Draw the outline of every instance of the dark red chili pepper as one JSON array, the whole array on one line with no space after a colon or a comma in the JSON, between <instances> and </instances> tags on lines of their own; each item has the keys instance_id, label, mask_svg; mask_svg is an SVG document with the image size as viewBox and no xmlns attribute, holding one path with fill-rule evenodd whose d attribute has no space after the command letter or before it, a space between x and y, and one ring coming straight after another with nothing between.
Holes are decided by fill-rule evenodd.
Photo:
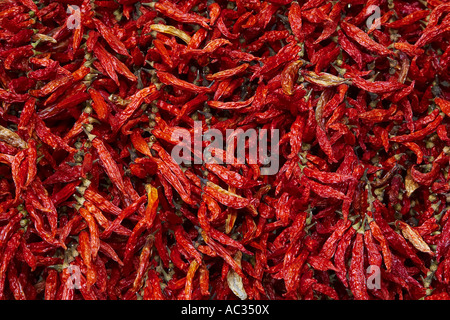
<instances>
[{"instance_id":1,"label":"dark red chili pepper","mask_svg":"<svg viewBox=\"0 0 450 320\"><path fill-rule=\"evenodd\" d=\"M45 295L44 299L47 300L55 300L58 286L58 275L57 271L53 269L49 269L47 277L45 283Z\"/></svg>"},{"instance_id":2,"label":"dark red chili pepper","mask_svg":"<svg viewBox=\"0 0 450 320\"><path fill-rule=\"evenodd\" d=\"M282 299L387 300L447 299L450 280L448 191L450 93L448 88L450 5L444 1L410 2L369 0L340 2L287 0L218 2L193 0L138 3L134 0L55 2L20 0L0 4L0 264L1 294L4 299L93 300L221 299L278 300ZM247 136L244 145L233 143L242 131Z\"/></svg>"},{"instance_id":3,"label":"dark red chili pepper","mask_svg":"<svg viewBox=\"0 0 450 320\"><path fill-rule=\"evenodd\" d=\"M347 250L351 245L352 240L356 232L356 228L350 228L343 234L342 239L340 239L335 252L333 260L337 269L338 269L337 275L340 280L344 285L344 286L348 287L347 272L349 271L345 262L346 257L345 257Z\"/></svg>"},{"instance_id":4,"label":"dark red chili pepper","mask_svg":"<svg viewBox=\"0 0 450 320\"><path fill-rule=\"evenodd\" d=\"M348 221L344 222L343 220L339 220L338 224L336 228L332 234L326 241L322 247L320 251L320 255L327 259L331 259L335 253L338 242L346 230L350 227L351 223L352 222Z\"/></svg>"},{"instance_id":5,"label":"dark red chili pepper","mask_svg":"<svg viewBox=\"0 0 450 320\"><path fill-rule=\"evenodd\" d=\"M291 4L288 14L288 18L292 31L296 37L300 40L303 40L303 34L301 30L302 29L301 8L298 2L294 0Z\"/></svg>"},{"instance_id":6,"label":"dark red chili pepper","mask_svg":"<svg viewBox=\"0 0 450 320\"><path fill-rule=\"evenodd\" d=\"M202 259L201 255L199 253L195 248L194 246L188 238L184 231L181 227L177 227L175 231L175 237L178 243L191 255L196 259L199 264L201 263Z\"/></svg>"},{"instance_id":7,"label":"dark red chili pepper","mask_svg":"<svg viewBox=\"0 0 450 320\"><path fill-rule=\"evenodd\" d=\"M18 230L11 238L7 243L2 256L2 262L0 266L0 298L3 299L4 297L4 289L7 269L17 250L21 242L23 234L23 230Z\"/></svg>"},{"instance_id":8,"label":"dark red chili pepper","mask_svg":"<svg viewBox=\"0 0 450 320\"><path fill-rule=\"evenodd\" d=\"M447 23L444 22L440 25L431 25L424 30L419 39L415 42L414 46L417 48L423 47L424 46L431 42L437 37L443 33L448 32L450 29L450 25L447 21Z\"/></svg>"},{"instance_id":9,"label":"dark red chili pepper","mask_svg":"<svg viewBox=\"0 0 450 320\"><path fill-rule=\"evenodd\" d=\"M79 235L79 238L78 243L79 241L78 249L85 265L86 265L87 269L87 287L89 288L95 283L96 279L96 273L95 268L93 264L92 257L92 251L90 238L89 234L85 231L81 231Z\"/></svg>"},{"instance_id":10,"label":"dark red chili pepper","mask_svg":"<svg viewBox=\"0 0 450 320\"><path fill-rule=\"evenodd\" d=\"M34 117L36 135L37 134L41 140L53 148L57 149L55 148L63 149L71 153L76 152L76 149L75 149L71 147L60 137L52 133L50 129L46 126L42 119L38 116Z\"/></svg>"},{"instance_id":11,"label":"dark red chili pepper","mask_svg":"<svg viewBox=\"0 0 450 320\"><path fill-rule=\"evenodd\" d=\"M403 254L411 259L417 265L422 268L424 267L422 262L408 245L405 239L395 232L387 223L381 216L381 214L378 210L380 209L375 208L374 215L375 221L379 227L383 234L383 235L390 245L397 250L400 250ZM379 206L378 201L374 201L375 207ZM392 256L392 251L390 255Z\"/></svg>"},{"instance_id":12,"label":"dark red chili pepper","mask_svg":"<svg viewBox=\"0 0 450 320\"><path fill-rule=\"evenodd\" d=\"M142 285L143 280L149 264L150 262L150 257L153 244L153 239L152 237L148 237L139 257L139 269L138 269L136 277L133 284L133 292L137 292L138 290Z\"/></svg>"},{"instance_id":13,"label":"dark red chili pepper","mask_svg":"<svg viewBox=\"0 0 450 320\"><path fill-rule=\"evenodd\" d=\"M113 32L111 32L109 28L99 20L94 18L92 20L97 28L99 32L106 41L107 41L111 48L119 54L126 56L129 56L127 49L123 43L117 38Z\"/></svg>"},{"instance_id":14,"label":"dark red chili pepper","mask_svg":"<svg viewBox=\"0 0 450 320\"><path fill-rule=\"evenodd\" d=\"M341 26L344 31L349 37L353 39L367 49L376 53L383 56L386 55L390 55L393 53L382 45L376 42L372 39L363 31L357 27L347 22L341 22Z\"/></svg>"},{"instance_id":15,"label":"dark red chili pepper","mask_svg":"<svg viewBox=\"0 0 450 320\"><path fill-rule=\"evenodd\" d=\"M330 198L344 200L348 200L347 196L341 192L331 187L315 182L314 181L307 178L303 175L300 179L301 183L306 186L310 187L312 191L313 191L322 197L326 198Z\"/></svg>"},{"instance_id":16,"label":"dark red chili pepper","mask_svg":"<svg viewBox=\"0 0 450 320\"><path fill-rule=\"evenodd\" d=\"M95 260L97 256L97 254L100 248L100 244L99 233L96 221L95 221L93 216L91 215L89 211L83 208L79 208L81 209L79 210L81 215L88 224L90 241L91 253L92 259Z\"/></svg>"},{"instance_id":17,"label":"dark red chili pepper","mask_svg":"<svg viewBox=\"0 0 450 320\"><path fill-rule=\"evenodd\" d=\"M173 86L177 88L191 92L198 93L209 92L211 89L207 87L198 86L189 82L180 79L169 73L165 72L158 72L157 74L160 81L165 84Z\"/></svg>"},{"instance_id":18,"label":"dark red chili pepper","mask_svg":"<svg viewBox=\"0 0 450 320\"><path fill-rule=\"evenodd\" d=\"M200 24L203 28L210 29L208 24L209 20L196 14L185 13L177 8L177 7L169 2L161 3L155 3L155 9L160 12L164 15L179 22L187 23Z\"/></svg>"},{"instance_id":19,"label":"dark red chili pepper","mask_svg":"<svg viewBox=\"0 0 450 320\"><path fill-rule=\"evenodd\" d=\"M410 134L406 135L397 136L390 138L391 141L396 142L408 142L415 141L423 139L428 135L435 130L442 121L443 120L443 116L439 115L435 119L424 128L420 130L418 130Z\"/></svg>"},{"instance_id":20,"label":"dark red chili pepper","mask_svg":"<svg viewBox=\"0 0 450 320\"><path fill-rule=\"evenodd\" d=\"M114 221L102 232L101 237L104 238L108 238L111 234L113 232L117 229L124 219L125 219L137 211L140 206L145 202L146 198L146 196L140 196L136 201L132 203L127 207L123 210L120 213Z\"/></svg>"},{"instance_id":21,"label":"dark red chili pepper","mask_svg":"<svg viewBox=\"0 0 450 320\"><path fill-rule=\"evenodd\" d=\"M364 250L363 233L357 232L353 245L352 249L351 264L349 270L349 286L352 293L357 300L368 300L369 296L367 292L367 288L366 281L364 265Z\"/></svg>"}]
</instances>

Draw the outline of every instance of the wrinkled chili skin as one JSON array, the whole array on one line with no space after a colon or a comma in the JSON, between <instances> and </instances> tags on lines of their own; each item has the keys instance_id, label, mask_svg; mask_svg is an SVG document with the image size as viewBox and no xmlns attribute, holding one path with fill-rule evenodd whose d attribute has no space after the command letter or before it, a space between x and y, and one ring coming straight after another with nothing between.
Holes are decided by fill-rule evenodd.
<instances>
[{"instance_id":1,"label":"wrinkled chili skin","mask_svg":"<svg viewBox=\"0 0 450 320\"><path fill-rule=\"evenodd\" d=\"M414 300L450 300L450 262L449 177L450 155L450 5L446 1L351 1L295 0L222 1L170 0L151 2L129 0L107 1L41 1L21 0L0 2L0 300ZM267 142L267 154L278 162L277 171L267 174L267 157L260 156L261 142ZM267 132L267 136L236 143L238 132Z\"/></svg>"}]
</instances>

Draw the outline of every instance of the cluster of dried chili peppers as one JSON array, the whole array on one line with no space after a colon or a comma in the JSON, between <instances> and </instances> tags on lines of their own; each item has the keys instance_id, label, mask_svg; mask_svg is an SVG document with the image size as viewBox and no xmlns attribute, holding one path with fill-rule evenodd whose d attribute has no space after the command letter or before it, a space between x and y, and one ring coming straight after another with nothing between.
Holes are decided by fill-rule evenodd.
<instances>
[{"instance_id":1,"label":"cluster of dried chili peppers","mask_svg":"<svg viewBox=\"0 0 450 320\"><path fill-rule=\"evenodd\" d=\"M166 0L150 2L132 0L3 0L0 7L0 299L194 299L381 299L450 299L450 196L449 173L450 147L450 2L442 0L420 1L393 0L345 1L238 0L232 1ZM265 163L177 163L170 153L178 141L172 133L181 128L193 135L196 121L202 122L200 130L255 129L279 130L279 171L273 175L261 175ZM230 150L215 149L216 156Z\"/></svg>"}]
</instances>

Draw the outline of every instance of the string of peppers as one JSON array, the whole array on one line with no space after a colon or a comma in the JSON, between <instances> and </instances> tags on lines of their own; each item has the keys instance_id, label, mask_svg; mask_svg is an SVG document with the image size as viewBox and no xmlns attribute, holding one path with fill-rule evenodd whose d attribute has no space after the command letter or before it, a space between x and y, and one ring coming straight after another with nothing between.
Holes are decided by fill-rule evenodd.
<instances>
[{"instance_id":1,"label":"string of peppers","mask_svg":"<svg viewBox=\"0 0 450 320\"><path fill-rule=\"evenodd\" d=\"M399 0L380 1L267 0L235 1L164 0L152 2L132 0L92 0L56 1L9 0L0 2L0 300L172 300L233 299L344 300L450 299L450 226L449 218L450 110L450 3L439 0L411 2ZM250 162L251 141L244 146L247 155L243 164L235 159L241 150L213 147L214 156L229 160L225 164L197 162L203 156L189 144L185 163L178 163L172 155L180 130L194 139L213 129L225 136L227 129L279 130L277 173L264 176L265 161ZM200 141L202 148L212 145Z\"/></svg>"}]
</instances>

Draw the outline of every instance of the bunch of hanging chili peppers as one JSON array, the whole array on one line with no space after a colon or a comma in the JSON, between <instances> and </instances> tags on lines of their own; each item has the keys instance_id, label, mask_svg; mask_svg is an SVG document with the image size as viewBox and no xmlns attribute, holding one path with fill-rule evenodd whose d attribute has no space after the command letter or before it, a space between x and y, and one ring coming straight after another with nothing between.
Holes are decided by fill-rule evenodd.
<instances>
[{"instance_id":1,"label":"bunch of hanging chili peppers","mask_svg":"<svg viewBox=\"0 0 450 320\"><path fill-rule=\"evenodd\" d=\"M442 0L421 1L391 0L298 1L284 0L241 0L231 1L167 0L146 3L134 0L5 0L0 3L0 299L338 299L450 299L450 194L449 173L450 151L450 2ZM177 129L187 130L194 137L195 120L202 123L200 130L255 129L279 130L279 171L273 175L261 175L265 163L177 163L170 153L179 140L172 138ZM231 151L217 148L216 156ZM192 152L187 159L199 156Z\"/></svg>"}]
</instances>

